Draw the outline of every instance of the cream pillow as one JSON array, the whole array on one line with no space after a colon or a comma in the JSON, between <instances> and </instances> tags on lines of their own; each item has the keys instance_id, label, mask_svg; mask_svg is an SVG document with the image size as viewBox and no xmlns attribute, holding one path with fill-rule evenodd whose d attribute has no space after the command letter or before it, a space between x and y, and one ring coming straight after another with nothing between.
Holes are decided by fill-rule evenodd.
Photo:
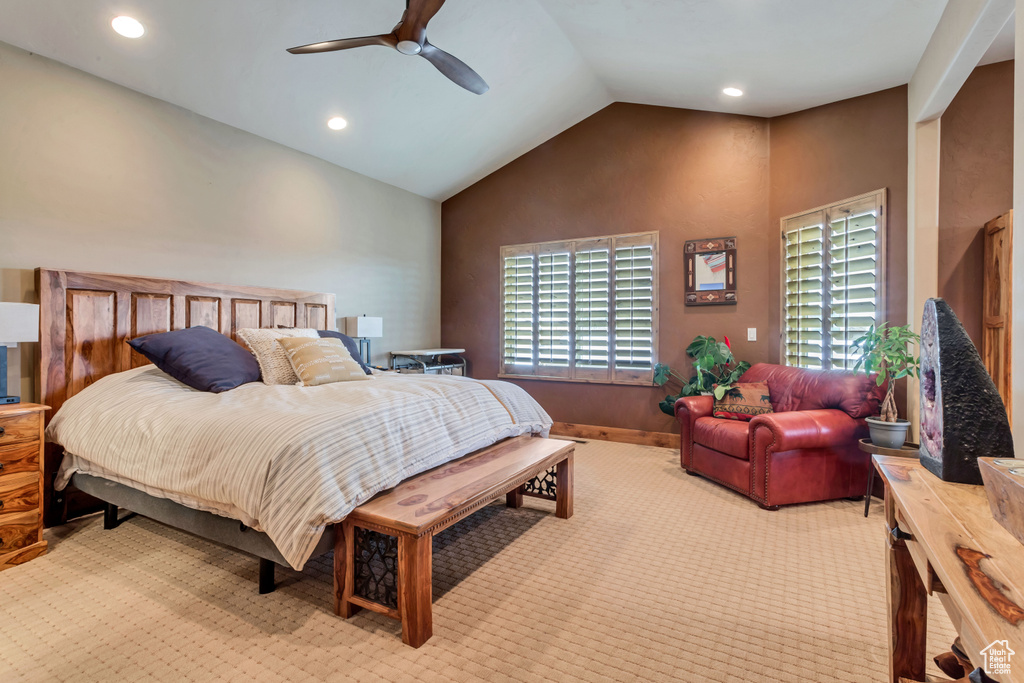
<instances>
[{"instance_id":1,"label":"cream pillow","mask_svg":"<svg viewBox=\"0 0 1024 683\"><path fill-rule=\"evenodd\" d=\"M322 338L312 339L300 337L279 338L277 342L286 352L292 367L303 386L316 386L337 382L367 380L373 377L366 374L361 365L352 358L351 354L340 339L332 338Z\"/></svg>"},{"instance_id":2,"label":"cream pillow","mask_svg":"<svg viewBox=\"0 0 1024 683\"><path fill-rule=\"evenodd\" d=\"M237 335L246 345L256 358L260 368L263 382L268 385L297 384L299 380L293 369L286 353L277 340L283 338L319 338L317 331L312 329L262 329L246 328L238 330Z\"/></svg>"}]
</instances>

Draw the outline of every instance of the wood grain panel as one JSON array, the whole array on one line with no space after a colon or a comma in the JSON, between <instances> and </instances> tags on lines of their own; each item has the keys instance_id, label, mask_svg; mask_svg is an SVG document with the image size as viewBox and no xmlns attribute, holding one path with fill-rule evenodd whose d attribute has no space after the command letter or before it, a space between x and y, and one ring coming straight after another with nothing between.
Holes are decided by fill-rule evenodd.
<instances>
[{"instance_id":1,"label":"wood grain panel","mask_svg":"<svg viewBox=\"0 0 1024 683\"><path fill-rule=\"evenodd\" d=\"M0 515L0 552L4 552L19 549L34 543L38 541L38 534L39 524L37 511Z\"/></svg>"},{"instance_id":2,"label":"wood grain panel","mask_svg":"<svg viewBox=\"0 0 1024 683\"><path fill-rule=\"evenodd\" d=\"M7 415L0 417L0 447L21 442L39 440L41 425L41 417L37 412L18 415Z\"/></svg>"},{"instance_id":3,"label":"wood grain panel","mask_svg":"<svg viewBox=\"0 0 1024 683\"><path fill-rule=\"evenodd\" d=\"M131 323L130 339L146 335L171 331L173 327L173 320L174 314L173 297L165 294L132 293L130 317ZM130 366L134 368L150 363L146 358L133 350L131 354Z\"/></svg>"},{"instance_id":4,"label":"wood grain panel","mask_svg":"<svg viewBox=\"0 0 1024 683\"><path fill-rule=\"evenodd\" d=\"M1012 264L1013 210L985 223L984 238L983 326L982 341L982 358L1004 402L1008 416L1012 421L1012 371L1011 354L1012 332Z\"/></svg>"},{"instance_id":5,"label":"wood grain panel","mask_svg":"<svg viewBox=\"0 0 1024 683\"><path fill-rule=\"evenodd\" d=\"M297 326L297 306L295 302L275 301L271 303L271 327L291 327L293 328Z\"/></svg>"},{"instance_id":6,"label":"wood grain panel","mask_svg":"<svg viewBox=\"0 0 1024 683\"><path fill-rule=\"evenodd\" d=\"M116 320L115 293L111 291L69 290L67 294L67 325L68 333L65 346L67 362L67 397L72 397L101 377L121 370L118 363L117 344L119 340Z\"/></svg>"},{"instance_id":7,"label":"wood grain panel","mask_svg":"<svg viewBox=\"0 0 1024 683\"><path fill-rule=\"evenodd\" d=\"M320 330L330 329L327 326L327 309L325 305L319 304L306 304L305 309L305 327Z\"/></svg>"},{"instance_id":8,"label":"wood grain panel","mask_svg":"<svg viewBox=\"0 0 1024 683\"><path fill-rule=\"evenodd\" d=\"M187 328L199 326L205 326L220 332L221 328L221 300L215 297L197 296L186 296L186 319L185 324Z\"/></svg>"},{"instance_id":9,"label":"wood grain panel","mask_svg":"<svg viewBox=\"0 0 1024 683\"><path fill-rule=\"evenodd\" d=\"M335 302L334 294L246 286L224 285L125 275L37 269L36 282L40 300L40 344L39 397L52 408L47 420L61 407L66 399L102 377L142 363L124 342L127 338L149 333L203 325L231 336L241 327L270 327L274 321L295 326L297 310L301 312L299 323L307 319L307 306L323 312L324 329L334 328ZM47 444L44 466L46 484L44 507L46 523L50 525L98 508L100 502L73 489L55 496L51 484L63 452L57 444Z\"/></svg>"},{"instance_id":10,"label":"wood grain panel","mask_svg":"<svg viewBox=\"0 0 1024 683\"><path fill-rule=\"evenodd\" d=\"M232 299L232 317L231 334L232 338L237 339L237 331L240 329L257 329L262 327L262 302L257 299Z\"/></svg>"},{"instance_id":11,"label":"wood grain panel","mask_svg":"<svg viewBox=\"0 0 1024 683\"><path fill-rule=\"evenodd\" d=\"M583 439L593 439L624 443L645 445L676 449L680 449L680 433L647 432L647 431L558 422L554 422L551 431L551 435Z\"/></svg>"},{"instance_id":12,"label":"wood grain panel","mask_svg":"<svg viewBox=\"0 0 1024 683\"><path fill-rule=\"evenodd\" d=\"M0 552L0 571L22 564L45 554L47 547L47 541L41 541L28 546L5 554Z\"/></svg>"},{"instance_id":13,"label":"wood grain panel","mask_svg":"<svg viewBox=\"0 0 1024 683\"><path fill-rule=\"evenodd\" d=\"M38 511L40 494L39 481L39 473L37 471L0 476L0 514L31 511Z\"/></svg>"},{"instance_id":14,"label":"wood grain panel","mask_svg":"<svg viewBox=\"0 0 1024 683\"><path fill-rule=\"evenodd\" d=\"M38 473L39 462L39 445L38 441L0 447L0 475L5 475L24 472Z\"/></svg>"}]
</instances>

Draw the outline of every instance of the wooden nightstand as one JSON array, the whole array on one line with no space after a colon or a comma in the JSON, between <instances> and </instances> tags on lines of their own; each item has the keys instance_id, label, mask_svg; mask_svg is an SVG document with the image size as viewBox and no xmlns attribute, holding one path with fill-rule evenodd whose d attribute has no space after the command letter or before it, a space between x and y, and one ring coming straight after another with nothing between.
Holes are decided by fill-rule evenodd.
<instances>
[{"instance_id":1,"label":"wooden nightstand","mask_svg":"<svg viewBox=\"0 0 1024 683\"><path fill-rule=\"evenodd\" d=\"M21 564L44 554L48 544L42 539L43 525L42 509L43 493L43 477L42 473L44 412L50 407L31 403L20 403L0 406L0 571Z\"/></svg>"}]
</instances>

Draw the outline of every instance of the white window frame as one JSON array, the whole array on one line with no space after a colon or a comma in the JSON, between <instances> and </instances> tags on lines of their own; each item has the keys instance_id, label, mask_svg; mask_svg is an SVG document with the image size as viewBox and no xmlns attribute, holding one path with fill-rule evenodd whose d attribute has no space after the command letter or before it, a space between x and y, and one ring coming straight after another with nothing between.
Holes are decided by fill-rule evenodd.
<instances>
[{"instance_id":1,"label":"white window frame","mask_svg":"<svg viewBox=\"0 0 1024 683\"><path fill-rule=\"evenodd\" d=\"M786 216L780 219L781 242L780 257L780 337L779 362L783 365L789 365L787 357L787 285L786 280L787 258L786 238L788 222L807 217L817 213L822 217L824 251L823 256L823 265L825 265L825 255L829 253L830 228L834 215L846 205L874 200L878 211L877 228L877 281L878 303L876 324L887 320L888 309L887 294L887 250L888 230L887 187L866 193ZM831 302L829 288L826 284L829 280L831 270L827 273L823 273L823 332L828 323L829 310ZM831 344L823 342L822 370L832 370Z\"/></svg>"},{"instance_id":2,"label":"white window frame","mask_svg":"<svg viewBox=\"0 0 1024 683\"><path fill-rule=\"evenodd\" d=\"M659 232L646 232L510 245L501 247L499 255L499 297L500 305L498 326L499 378L507 378L588 383L635 385L649 385L653 383L654 367L659 361ZM505 298L504 271L506 258L529 254L535 257L543 253L567 248L570 254L569 309L570 328L569 337L569 366L565 368L538 365L536 361L537 347L537 323L534 317L534 362L533 366L519 365L506 365L505 360ZM615 330L614 309L615 249L638 244L651 244L653 269L652 352L651 369L640 370L614 367L614 334ZM607 244L609 251L609 367L600 369L575 367L575 258L577 247L595 246ZM538 282L534 278L534 300L537 300Z\"/></svg>"}]
</instances>

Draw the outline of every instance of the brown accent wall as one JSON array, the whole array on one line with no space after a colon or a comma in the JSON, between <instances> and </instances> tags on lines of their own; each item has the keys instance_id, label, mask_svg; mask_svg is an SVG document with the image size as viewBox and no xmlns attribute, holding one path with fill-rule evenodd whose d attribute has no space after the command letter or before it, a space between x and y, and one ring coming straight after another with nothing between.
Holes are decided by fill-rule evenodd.
<instances>
[{"instance_id":1,"label":"brown accent wall","mask_svg":"<svg viewBox=\"0 0 1024 683\"><path fill-rule=\"evenodd\" d=\"M769 361L767 336L754 343L746 343L746 327L755 327L765 336L770 324L768 301L769 254L776 246L768 226L768 127L766 119L667 108L615 103L531 151L442 204L442 343L466 349L474 377L495 378L499 367L499 249L501 245L655 230L660 230L660 359L674 366L687 366L684 348L696 334L729 335L738 357L752 361ZM519 381L557 421L657 431L674 431L674 420L658 411L657 403L667 393L660 388L571 383L539 380ZM684 240L720 236L738 236L738 305L723 307L685 307L683 303L682 254Z\"/></svg>"},{"instance_id":2,"label":"brown accent wall","mask_svg":"<svg viewBox=\"0 0 1024 683\"><path fill-rule=\"evenodd\" d=\"M778 362L780 325L780 217L883 187L889 188L888 290L891 319L902 321L906 314L907 90L900 87L786 116L770 119L619 103L610 106L531 151L442 204L442 344L466 348L474 377L496 378L499 358L499 246L511 244L652 230L660 230L661 361L689 370L684 348L696 334L729 335L738 358L754 362ZM656 404L666 392L659 388L580 384L539 380L517 380L559 421L654 431L675 431L675 421L659 412ZM737 235L739 302L735 307L684 307L681 275L684 240ZM745 342L747 327L757 327L758 342Z\"/></svg>"},{"instance_id":3,"label":"brown accent wall","mask_svg":"<svg viewBox=\"0 0 1024 683\"><path fill-rule=\"evenodd\" d=\"M771 170L770 215L776 239L780 244L780 221L782 217L882 188L887 188L886 307L884 318L904 325L906 317L908 104L906 86L902 86L771 119ZM773 327L773 358L780 358L781 300L777 297L771 300ZM781 255L773 261L768 285L775 293L781 289Z\"/></svg>"},{"instance_id":4,"label":"brown accent wall","mask_svg":"<svg viewBox=\"0 0 1024 683\"><path fill-rule=\"evenodd\" d=\"M983 224L1012 208L1013 190L1013 78L1014 62L1011 60L976 68L941 118L940 202L939 214L939 295L946 299L964 325L975 344L980 347L982 336Z\"/></svg>"}]
</instances>

